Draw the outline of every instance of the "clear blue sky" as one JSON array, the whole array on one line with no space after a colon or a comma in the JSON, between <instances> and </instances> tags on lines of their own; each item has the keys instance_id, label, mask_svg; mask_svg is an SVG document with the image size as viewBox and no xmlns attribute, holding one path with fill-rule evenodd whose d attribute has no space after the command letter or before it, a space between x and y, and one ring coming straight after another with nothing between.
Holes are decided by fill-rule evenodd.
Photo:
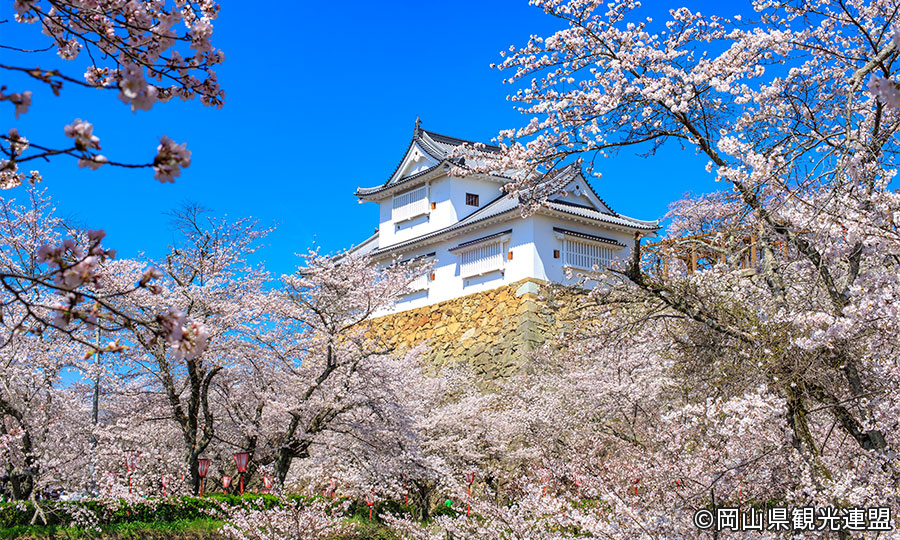
<instances>
[{"instance_id":1,"label":"clear blue sky","mask_svg":"<svg viewBox=\"0 0 900 540\"><path fill-rule=\"evenodd\" d=\"M64 142L62 127L77 117L92 121L106 155L119 160L150 161L160 134L188 144L194 162L173 185L156 183L150 171L130 171L106 167L96 171L82 170L66 159L40 167L61 214L108 233L106 244L128 257L144 251L151 256L160 255L172 238L164 213L189 200L230 216L251 216L278 226L261 255L276 275L293 270L296 254L316 244L329 253L364 240L378 223L375 205L360 205L352 194L357 186L382 184L404 154L417 114L427 130L487 142L499 131L525 122L504 98L511 89L501 83L503 74L489 67L510 44L523 44L531 33L548 35L560 24L523 0L432 2L267 2L225 1L215 25L214 45L224 50L227 57L218 77L227 94L225 107L219 110L204 107L197 101L159 104L150 111L134 114L110 92L67 87L58 99L32 83L3 74L10 91L35 89L33 109L15 122L3 102L4 133L12 125L34 140ZM647 220L663 216L669 203L688 191L707 192L718 188L694 153L671 146L649 160L626 151L602 164L603 178L594 187L618 212ZM27 47L47 45L38 28L9 23L0 25L1 41ZM659 21L668 9L683 5L706 12L712 2L649 0L644 10ZM16 63L20 58L0 49L0 63ZM80 63L64 65L70 73L81 74ZM54 57L43 56L40 67L55 65ZM0 20L11 18L11 4L6 3Z\"/></svg>"}]
</instances>

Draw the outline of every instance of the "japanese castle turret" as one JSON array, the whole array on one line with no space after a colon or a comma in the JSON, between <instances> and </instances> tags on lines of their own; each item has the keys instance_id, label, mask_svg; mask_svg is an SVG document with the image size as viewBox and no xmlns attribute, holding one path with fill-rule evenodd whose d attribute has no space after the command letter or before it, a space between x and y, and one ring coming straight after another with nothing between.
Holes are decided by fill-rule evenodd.
<instances>
[{"instance_id":1,"label":"japanese castle turret","mask_svg":"<svg viewBox=\"0 0 900 540\"><path fill-rule=\"evenodd\" d=\"M628 258L635 233L652 234L658 229L657 221L643 221L619 214L598 196L577 166L569 166L555 174L559 190L549 196L546 204L526 217L522 217L522 203L518 197L503 193L502 187L511 180L501 176L472 174L461 177L452 176L454 148L474 142L426 131L417 120L413 136L399 165L382 185L357 189L356 194L360 201L379 204L380 220L376 233L351 250L387 264L393 261L425 258L432 263L432 270L415 281L409 292L397 306L397 311L412 309L521 282L569 283L567 268L576 271L607 267L614 259ZM498 152L498 147L485 145L483 151Z\"/></svg>"}]
</instances>

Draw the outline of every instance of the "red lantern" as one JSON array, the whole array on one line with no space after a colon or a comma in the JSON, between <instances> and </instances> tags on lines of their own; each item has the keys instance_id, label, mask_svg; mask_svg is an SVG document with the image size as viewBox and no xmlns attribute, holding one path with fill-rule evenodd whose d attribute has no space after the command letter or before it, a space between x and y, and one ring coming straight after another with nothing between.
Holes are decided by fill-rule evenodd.
<instances>
[{"instance_id":1,"label":"red lantern","mask_svg":"<svg viewBox=\"0 0 900 540\"><path fill-rule=\"evenodd\" d=\"M238 453L234 453L234 457L237 469L240 474L240 494L243 495L243 475L246 471L249 460L250 455L246 452L242 452Z\"/></svg>"},{"instance_id":2,"label":"red lantern","mask_svg":"<svg viewBox=\"0 0 900 540\"><path fill-rule=\"evenodd\" d=\"M209 469L210 463L210 459L198 459L198 475L200 479L200 495L202 498L203 494L205 477L206 477Z\"/></svg>"},{"instance_id":3,"label":"red lantern","mask_svg":"<svg viewBox=\"0 0 900 540\"><path fill-rule=\"evenodd\" d=\"M268 475L264 475L263 477L264 491L265 493L269 493L271 491L273 483L272 478L272 477Z\"/></svg>"},{"instance_id":4,"label":"red lantern","mask_svg":"<svg viewBox=\"0 0 900 540\"><path fill-rule=\"evenodd\" d=\"M239 473L245 473L249 460L249 453L245 452L235 453L234 457L237 469Z\"/></svg>"},{"instance_id":5,"label":"red lantern","mask_svg":"<svg viewBox=\"0 0 900 540\"><path fill-rule=\"evenodd\" d=\"M167 481L166 477L164 474L161 476L162 496L166 498L166 493Z\"/></svg>"},{"instance_id":6,"label":"red lantern","mask_svg":"<svg viewBox=\"0 0 900 540\"><path fill-rule=\"evenodd\" d=\"M227 475L226 475L222 477L223 492L227 493L227 491L231 484L232 477Z\"/></svg>"}]
</instances>

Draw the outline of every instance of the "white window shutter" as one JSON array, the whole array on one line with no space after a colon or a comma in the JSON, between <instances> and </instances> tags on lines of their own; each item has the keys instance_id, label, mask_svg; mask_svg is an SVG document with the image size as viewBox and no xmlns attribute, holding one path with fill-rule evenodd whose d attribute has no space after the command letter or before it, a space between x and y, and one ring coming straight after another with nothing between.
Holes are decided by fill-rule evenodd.
<instances>
[{"instance_id":1,"label":"white window shutter","mask_svg":"<svg viewBox=\"0 0 900 540\"><path fill-rule=\"evenodd\" d=\"M570 267L588 270L602 270L609 267L612 261L613 255L612 250L597 243L578 240L567 236L564 239L564 264Z\"/></svg>"},{"instance_id":2,"label":"white window shutter","mask_svg":"<svg viewBox=\"0 0 900 540\"><path fill-rule=\"evenodd\" d=\"M401 221L425 214L429 213L428 189L427 185L416 189L393 197L392 202L392 217L393 221Z\"/></svg>"},{"instance_id":3,"label":"white window shutter","mask_svg":"<svg viewBox=\"0 0 900 540\"><path fill-rule=\"evenodd\" d=\"M493 271L502 269L504 265L503 248L503 242L492 242L494 243L480 245L460 253L460 274L462 278L480 275Z\"/></svg>"}]
</instances>

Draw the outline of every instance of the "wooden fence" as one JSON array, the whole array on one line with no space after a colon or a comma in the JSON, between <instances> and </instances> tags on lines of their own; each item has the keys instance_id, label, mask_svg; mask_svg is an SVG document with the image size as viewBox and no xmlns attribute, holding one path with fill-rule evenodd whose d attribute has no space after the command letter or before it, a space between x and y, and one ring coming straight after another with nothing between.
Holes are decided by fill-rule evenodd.
<instances>
[{"instance_id":1,"label":"wooden fence","mask_svg":"<svg viewBox=\"0 0 900 540\"><path fill-rule=\"evenodd\" d=\"M667 277L672 263L679 260L683 262L689 274L719 264L726 264L735 269L740 269L748 275L754 274L759 263L760 251L756 235L744 229L737 229L669 239L643 246L644 253L650 255L649 259L645 259L645 270L652 273L657 273ZM774 247L785 254L786 247L782 242L777 242Z\"/></svg>"}]
</instances>

